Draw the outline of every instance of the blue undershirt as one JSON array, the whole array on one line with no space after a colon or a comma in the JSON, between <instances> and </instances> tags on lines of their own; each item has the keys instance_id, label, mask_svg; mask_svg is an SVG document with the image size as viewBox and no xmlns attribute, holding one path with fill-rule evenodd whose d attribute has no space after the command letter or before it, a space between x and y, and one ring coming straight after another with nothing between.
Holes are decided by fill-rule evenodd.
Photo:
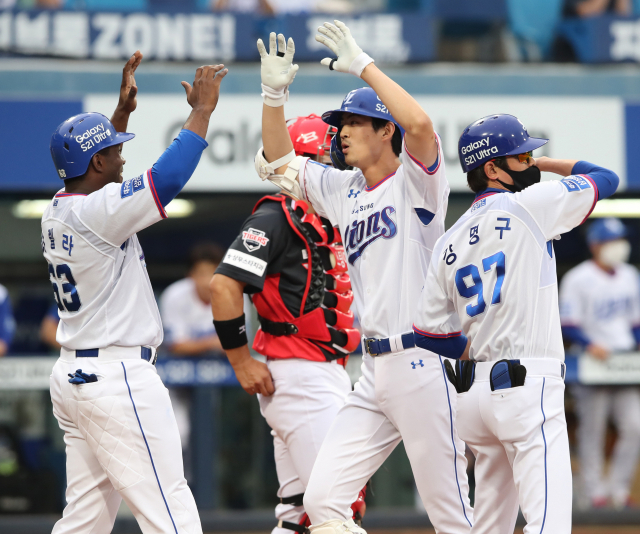
<instances>
[{"instance_id":1,"label":"blue undershirt","mask_svg":"<svg viewBox=\"0 0 640 534\"><path fill-rule=\"evenodd\" d=\"M167 206L180 192L188 181L197 167L203 151L209 145L204 139L190 130L182 129L178 135L153 166L151 170L155 188L159 199L163 207Z\"/></svg>"},{"instance_id":2,"label":"blue undershirt","mask_svg":"<svg viewBox=\"0 0 640 534\"><path fill-rule=\"evenodd\" d=\"M576 175L583 174L587 175L595 182L598 189L598 200L607 198L614 194L618 187L620 180L616 173L612 171L585 161L578 161L574 166L572 170L572 175Z\"/></svg>"},{"instance_id":3,"label":"blue undershirt","mask_svg":"<svg viewBox=\"0 0 640 534\"><path fill-rule=\"evenodd\" d=\"M467 344L467 338L465 335L461 334L454 337L442 338L431 337L417 332L414 329L414 339L416 346L448 358L459 359L463 354Z\"/></svg>"}]
</instances>

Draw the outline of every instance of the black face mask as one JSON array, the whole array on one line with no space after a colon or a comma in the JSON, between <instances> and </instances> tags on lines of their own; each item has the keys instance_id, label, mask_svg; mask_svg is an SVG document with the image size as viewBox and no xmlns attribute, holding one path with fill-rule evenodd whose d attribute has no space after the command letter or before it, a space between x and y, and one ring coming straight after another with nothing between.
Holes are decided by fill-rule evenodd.
<instances>
[{"instance_id":1,"label":"black face mask","mask_svg":"<svg viewBox=\"0 0 640 534\"><path fill-rule=\"evenodd\" d=\"M541 179L541 173L538 167L534 165L522 171L516 171L509 169L503 169L513 180L514 184L508 184L498 179L496 180L509 190L515 193L520 191L536 183L539 183Z\"/></svg>"}]
</instances>

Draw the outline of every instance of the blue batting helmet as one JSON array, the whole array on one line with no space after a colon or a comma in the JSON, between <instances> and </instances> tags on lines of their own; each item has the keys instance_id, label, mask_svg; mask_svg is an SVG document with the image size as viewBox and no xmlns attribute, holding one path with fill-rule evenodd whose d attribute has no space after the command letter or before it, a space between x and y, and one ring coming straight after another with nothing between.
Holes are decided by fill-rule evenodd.
<instances>
[{"instance_id":1,"label":"blue batting helmet","mask_svg":"<svg viewBox=\"0 0 640 534\"><path fill-rule=\"evenodd\" d=\"M58 126L51 138L50 149L54 164L61 180L82 176L87 170L92 157L99 151L105 148L125 142L136 136L131 133L118 133L108 118L100 113L89 112L77 115L68 119Z\"/></svg>"},{"instance_id":2,"label":"blue batting helmet","mask_svg":"<svg viewBox=\"0 0 640 534\"><path fill-rule=\"evenodd\" d=\"M373 89L369 87L364 87L349 92L345 97L340 108L335 110L325 112L322 116L323 121L338 128L341 128L341 117L343 113L350 113L367 116L374 118L378 118L393 122L404 136L404 130L392 116Z\"/></svg>"},{"instance_id":3,"label":"blue batting helmet","mask_svg":"<svg viewBox=\"0 0 640 534\"><path fill-rule=\"evenodd\" d=\"M537 149L547 143L548 139L530 137L524 125L513 115L505 114L497 114L482 118L474 122L464 130L459 140L458 148L460 162L464 173L466 173L493 159L498 157L516 155Z\"/></svg>"},{"instance_id":4,"label":"blue batting helmet","mask_svg":"<svg viewBox=\"0 0 640 534\"><path fill-rule=\"evenodd\" d=\"M627 230L624 224L617 218L605 218L597 220L590 225L587 231L587 241L589 245L596 244L604 242L623 238L627 236Z\"/></svg>"}]
</instances>

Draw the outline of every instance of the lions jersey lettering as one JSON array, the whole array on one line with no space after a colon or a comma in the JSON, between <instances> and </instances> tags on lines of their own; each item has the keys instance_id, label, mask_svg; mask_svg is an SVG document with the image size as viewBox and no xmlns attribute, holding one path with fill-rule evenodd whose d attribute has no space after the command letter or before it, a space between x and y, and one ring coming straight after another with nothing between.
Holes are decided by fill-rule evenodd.
<instances>
[{"instance_id":1,"label":"lions jersey lettering","mask_svg":"<svg viewBox=\"0 0 640 534\"><path fill-rule=\"evenodd\" d=\"M423 292L414 329L423 336L438 338L459 336L462 330L471 340L470 357L477 361L492 361L519 358L553 358L565 360L559 319L556 268L552 244L554 238L580 224L592 210L597 193L588 178L572 176L565 180L540 183L514 194L504 190L492 189L479 196L471 207L436 244L425 283L429 294Z\"/></svg>"},{"instance_id":2,"label":"lions jersey lettering","mask_svg":"<svg viewBox=\"0 0 640 534\"><path fill-rule=\"evenodd\" d=\"M343 242L346 244L345 251L347 253L349 263L353 265L368 246L381 237L385 239L390 239L397 235L397 226L392 217L396 211L393 206L388 206L379 211L375 212L367 216L366 220L355 220L351 223L351 227L346 230ZM360 206L359 212L364 211L363 206Z\"/></svg>"},{"instance_id":3,"label":"lions jersey lettering","mask_svg":"<svg viewBox=\"0 0 640 534\"><path fill-rule=\"evenodd\" d=\"M152 176L149 172L121 184L113 183L89 195L71 194L60 191L45 211L42 220L43 254L48 263L49 277L61 320L57 331L57 341L67 350L78 350L112 346L158 346L162 341L162 329L159 314L144 262L144 255L135 233L167 216L154 199ZM135 325L131 323L130 317L136 317Z\"/></svg>"},{"instance_id":4,"label":"lions jersey lettering","mask_svg":"<svg viewBox=\"0 0 640 534\"><path fill-rule=\"evenodd\" d=\"M434 245L444 231L444 219L448 201L449 187L446 179L442 152L439 146L437 161L429 169L410 155L405 146L402 156L403 164L393 173L369 188L361 170L343 171L319 165L309 159L301 168L300 183L305 197L320 215L327 218L341 230L358 314L365 336L379 338L410 332L417 305L416 295L420 292Z\"/></svg>"}]
</instances>

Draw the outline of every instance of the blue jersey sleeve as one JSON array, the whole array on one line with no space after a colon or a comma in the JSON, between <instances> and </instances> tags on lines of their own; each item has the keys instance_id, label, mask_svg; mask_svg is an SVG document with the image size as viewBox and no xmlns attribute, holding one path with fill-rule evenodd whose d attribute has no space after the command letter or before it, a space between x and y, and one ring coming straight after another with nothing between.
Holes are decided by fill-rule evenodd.
<instances>
[{"instance_id":1,"label":"blue jersey sleeve","mask_svg":"<svg viewBox=\"0 0 640 534\"><path fill-rule=\"evenodd\" d=\"M574 166L572 170L572 175L588 175L595 183L598 189L598 201L609 197L613 195L617 189L620 181L616 173L612 171L585 161L579 161Z\"/></svg>"},{"instance_id":2,"label":"blue jersey sleeve","mask_svg":"<svg viewBox=\"0 0 640 534\"><path fill-rule=\"evenodd\" d=\"M467 337L463 334L459 333L453 336L440 336L428 335L427 333L420 331L414 327L414 339L416 346L434 353L448 358L459 359L463 354L467 344Z\"/></svg>"},{"instance_id":3,"label":"blue jersey sleeve","mask_svg":"<svg viewBox=\"0 0 640 534\"><path fill-rule=\"evenodd\" d=\"M8 345L10 345L15 332L15 321L13 315L11 303L8 294L0 303L0 340L4 341Z\"/></svg>"},{"instance_id":4,"label":"blue jersey sleeve","mask_svg":"<svg viewBox=\"0 0 640 534\"><path fill-rule=\"evenodd\" d=\"M158 197L163 207L167 206L180 192L192 175L198 164L203 151L208 145L204 139L189 130L183 129L152 167L151 172Z\"/></svg>"},{"instance_id":5,"label":"blue jersey sleeve","mask_svg":"<svg viewBox=\"0 0 640 534\"><path fill-rule=\"evenodd\" d=\"M564 338L570 342L578 345L584 348L588 346L591 342L580 327L576 326L562 326L562 333Z\"/></svg>"}]
</instances>

